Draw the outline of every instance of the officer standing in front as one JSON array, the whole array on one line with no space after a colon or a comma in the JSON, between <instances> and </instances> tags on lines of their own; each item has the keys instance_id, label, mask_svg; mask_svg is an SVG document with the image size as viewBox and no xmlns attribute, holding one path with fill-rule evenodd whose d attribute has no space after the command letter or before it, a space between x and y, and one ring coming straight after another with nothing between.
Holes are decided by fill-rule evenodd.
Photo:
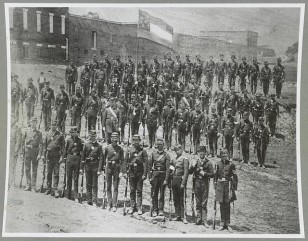
<instances>
[{"instance_id":1,"label":"officer standing in front","mask_svg":"<svg viewBox=\"0 0 308 241\"><path fill-rule=\"evenodd\" d=\"M249 112L244 112L243 114L243 118L239 123L237 130L237 139L240 143L241 148L242 147L240 151L242 151L243 160L244 163L249 163L249 149L250 143L252 140L253 129L253 125L251 121L249 119ZM240 163L242 160L239 160Z\"/></svg>"},{"instance_id":2,"label":"officer standing in front","mask_svg":"<svg viewBox=\"0 0 308 241\"><path fill-rule=\"evenodd\" d=\"M183 152L181 144L177 144L174 148L174 149L176 153L176 159L171 161L170 165L170 169L174 170L173 171L172 184L173 197L176 217L171 220L174 221L183 221L184 225L188 223L186 217L186 211L184 208L184 202L186 202L186 189L187 181L189 173L189 161L186 157L182 155Z\"/></svg>"},{"instance_id":3,"label":"officer standing in front","mask_svg":"<svg viewBox=\"0 0 308 241\"><path fill-rule=\"evenodd\" d=\"M133 214L136 210L138 213L138 215L142 215L143 212L142 207L142 197L143 181L146 179L147 175L148 156L147 152L143 148L141 144L140 145L141 140L140 136L137 134L133 136L133 144L126 153L123 166L123 173L128 173L129 182L130 188L130 197L131 207L128 213Z\"/></svg>"},{"instance_id":4,"label":"officer standing in front","mask_svg":"<svg viewBox=\"0 0 308 241\"><path fill-rule=\"evenodd\" d=\"M45 86L41 91L41 98L42 112L44 123L45 131L49 131L50 129L51 122L52 110L54 108L55 102L55 98L54 91L51 87L50 89L50 82L48 81L45 82Z\"/></svg>"},{"instance_id":5,"label":"officer standing in front","mask_svg":"<svg viewBox=\"0 0 308 241\"><path fill-rule=\"evenodd\" d=\"M34 115L34 111L36 104L37 106L38 98L38 91L36 87L34 86L32 78L28 78L27 81L27 87L25 88L24 89L22 93L22 102L25 102L25 105L27 117L27 121L28 127L30 124L30 120Z\"/></svg>"},{"instance_id":6,"label":"officer standing in front","mask_svg":"<svg viewBox=\"0 0 308 241\"><path fill-rule=\"evenodd\" d=\"M68 112L69 106L69 97L65 90L65 86L62 84L60 85L61 93L58 94L56 98L55 105L57 112L57 122L59 130L61 130L63 133L65 130L65 126L66 126L65 122L66 120L66 116Z\"/></svg>"},{"instance_id":7,"label":"officer standing in front","mask_svg":"<svg viewBox=\"0 0 308 241\"><path fill-rule=\"evenodd\" d=\"M264 124L264 118L260 116L257 128L255 128L254 133L254 137L257 154L259 165L259 167L261 167L265 168L265 156L266 152L269 142L269 133L268 129Z\"/></svg>"}]
</instances>

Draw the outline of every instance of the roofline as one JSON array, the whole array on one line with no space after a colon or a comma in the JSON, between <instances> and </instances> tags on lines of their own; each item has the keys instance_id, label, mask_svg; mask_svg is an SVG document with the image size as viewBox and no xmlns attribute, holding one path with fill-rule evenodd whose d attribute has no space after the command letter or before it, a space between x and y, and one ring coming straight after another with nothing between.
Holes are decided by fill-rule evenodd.
<instances>
[{"instance_id":1,"label":"roofline","mask_svg":"<svg viewBox=\"0 0 308 241\"><path fill-rule=\"evenodd\" d=\"M105 22L114 24L129 25L138 25L138 22L119 22L111 21L100 18L96 19L98 18L92 18L84 16L73 14L69 13L69 17L73 16L72 17L82 18L90 20Z\"/></svg>"}]
</instances>

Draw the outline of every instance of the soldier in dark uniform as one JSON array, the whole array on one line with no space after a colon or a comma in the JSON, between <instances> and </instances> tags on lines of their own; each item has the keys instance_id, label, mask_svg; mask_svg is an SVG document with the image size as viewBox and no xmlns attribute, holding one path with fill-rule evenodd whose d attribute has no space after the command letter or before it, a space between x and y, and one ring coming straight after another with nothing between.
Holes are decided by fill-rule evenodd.
<instances>
[{"instance_id":1,"label":"soldier in dark uniform","mask_svg":"<svg viewBox=\"0 0 308 241\"><path fill-rule=\"evenodd\" d=\"M163 66L162 67L164 79L164 84L166 85L171 82L171 80L174 76L173 77L174 71L174 61L171 56L171 52L170 51L167 55L167 58L166 58Z\"/></svg>"},{"instance_id":2,"label":"soldier in dark uniform","mask_svg":"<svg viewBox=\"0 0 308 241\"><path fill-rule=\"evenodd\" d=\"M49 131L51 123L52 108L53 110L55 103L55 96L54 91L51 87L50 89L50 82L48 81L45 82L45 86L42 90L41 93L40 97L41 96L42 113L44 122L45 131Z\"/></svg>"},{"instance_id":3,"label":"soldier in dark uniform","mask_svg":"<svg viewBox=\"0 0 308 241\"><path fill-rule=\"evenodd\" d=\"M138 75L140 75L142 79L148 76L149 74L149 66L145 59L145 56L142 56L141 58L141 62L138 63Z\"/></svg>"},{"instance_id":4,"label":"soldier in dark uniform","mask_svg":"<svg viewBox=\"0 0 308 241\"><path fill-rule=\"evenodd\" d=\"M152 195L153 213L153 217L156 217L157 215L162 216L164 215L165 191L166 185L168 185L170 170L169 171L170 165L170 157L168 153L164 149L164 141L161 139L157 139L157 148L152 153L151 157L149 158L148 173L149 180L152 186L151 195ZM160 196L158 200L158 195Z\"/></svg>"},{"instance_id":5,"label":"soldier in dark uniform","mask_svg":"<svg viewBox=\"0 0 308 241\"><path fill-rule=\"evenodd\" d=\"M263 117L259 117L259 120L257 128L255 128L254 133L255 148L256 148L259 165L259 167L261 167L265 168L264 164L265 162L265 156L266 152L269 142L269 132L267 127L265 127L264 123L264 119Z\"/></svg>"},{"instance_id":6,"label":"soldier in dark uniform","mask_svg":"<svg viewBox=\"0 0 308 241\"><path fill-rule=\"evenodd\" d=\"M103 61L100 61L99 64L100 68L95 71L94 78L96 88L95 88L97 92L98 97L101 98L103 95L104 90L105 92L106 84L106 70L104 69L104 65Z\"/></svg>"},{"instance_id":7,"label":"soldier in dark uniform","mask_svg":"<svg viewBox=\"0 0 308 241\"><path fill-rule=\"evenodd\" d=\"M27 122L28 126L30 124L30 120L34 115L34 109L37 104L38 100L38 92L36 87L34 86L32 78L28 78L27 81L27 86L28 87L24 88L22 95L22 102L25 102L25 106L27 117Z\"/></svg>"},{"instance_id":8,"label":"soldier in dark uniform","mask_svg":"<svg viewBox=\"0 0 308 241\"><path fill-rule=\"evenodd\" d=\"M239 103L239 111L240 117L241 119L244 112L248 112L249 115L251 111L251 104L252 104L251 100L248 96L247 94L247 90L244 90L243 92L243 96L240 98Z\"/></svg>"},{"instance_id":9,"label":"soldier in dark uniform","mask_svg":"<svg viewBox=\"0 0 308 241\"><path fill-rule=\"evenodd\" d=\"M195 110L192 111L190 115L190 119L192 123L191 128L191 132L194 150L194 154L197 154L197 152L199 148L200 143L201 133L203 133L205 124L205 116L203 112L201 110L201 105L198 101L195 106Z\"/></svg>"},{"instance_id":10,"label":"soldier in dark uniform","mask_svg":"<svg viewBox=\"0 0 308 241\"><path fill-rule=\"evenodd\" d=\"M231 55L231 60L233 61L229 63L228 66L229 88L232 88L230 87L235 86L235 82L238 71L238 65L235 59L236 59L235 55Z\"/></svg>"},{"instance_id":11,"label":"soldier in dark uniform","mask_svg":"<svg viewBox=\"0 0 308 241\"><path fill-rule=\"evenodd\" d=\"M102 114L102 123L103 131L106 132L107 143L110 144L111 142L111 135L113 132L117 132L120 131L119 127L119 123L123 122L122 121L122 117L119 110L118 109L114 98L110 98L109 107L108 106Z\"/></svg>"},{"instance_id":12,"label":"soldier in dark uniform","mask_svg":"<svg viewBox=\"0 0 308 241\"><path fill-rule=\"evenodd\" d=\"M72 127L70 131L71 136L66 142L64 151L63 156L63 160L66 161L67 189L66 197L69 199L75 200L79 197L77 197L78 191L78 185L79 171L82 152L84 143L83 142L78 136L78 131L77 127ZM71 197L72 187L72 182L73 180L74 188L74 192L75 194L73 198Z\"/></svg>"},{"instance_id":13,"label":"soldier in dark uniform","mask_svg":"<svg viewBox=\"0 0 308 241\"><path fill-rule=\"evenodd\" d=\"M240 78L240 86L242 93L246 88L246 77L248 76L249 70L249 66L247 62L246 61L246 57L242 57L242 63L239 64L238 73L238 74Z\"/></svg>"},{"instance_id":14,"label":"soldier in dark uniform","mask_svg":"<svg viewBox=\"0 0 308 241\"><path fill-rule=\"evenodd\" d=\"M161 116L162 111L166 101L166 94L162 87L161 83L158 87L158 90L156 94L156 103L159 110L159 115Z\"/></svg>"},{"instance_id":15,"label":"soldier in dark uniform","mask_svg":"<svg viewBox=\"0 0 308 241\"><path fill-rule=\"evenodd\" d=\"M129 182L130 188L130 197L131 207L128 213L133 214L136 210L140 216L143 212L142 207L142 197L143 181L147 178L148 156L147 152L142 147L141 143L141 139L139 135L133 135L133 145L130 147L125 156L123 168L124 169L123 173L128 173Z\"/></svg>"},{"instance_id":16,"label":"soldier in dark uniform","mask_svg":"<svg viewBox=\"0 0 308 241\"><path fill-rule=\"evenodd\" d=\"M252 64L249 68L249 72L248 76L250 79L251 93L254 94L256 93L257 88L257 84L260 73L259 65L258 64L256 59L253 59L253 63Z\"/></svg>"},{"instance_id":17,"label":"soldier in dark uniform","mask_svg":"<svg viewBox=\"0 0 308 241\"><path fill-rule=\"evenodd\" d=\"M77 129L79 133L81 129L81 119L83 107L84 99L83 95L81 93L81 89L82 88L78 87L76 89L76 94L72 96L70 103L70 109L71 121L71 125L76 126L77 126Z\"/></svg>"},{"instance_id":18,"label":"soldier in dark uniform","mask_svg":"<svg viewBox=\"0 0 308 241\"><path fill-rule=\"evenodd\" d=\"M185 141L187 133L188 133L189 121L190 114L189 113L185 107L185 104L182 102L180 102L180 109L178 109L175 115L175 120L178 136L178 140L175 141L179 143L183 149L184 151L185 149L185 147L186 141Z\"/></svg>"},{"instance_id":19,"label":"soldier in dark uniform","mask_svg":"<svg viewBox=\"0 0 308 241\"><path fill-rule=\"evenodd\" d=\"M44 148L43 155L44 157L46 154L47 162L47 189L45 193L46 195L50 194L55 196L57 199L59 196L58 189L59 177L60 163L60 159L63 154L65 145L65 140L64 136L61 132L57 130L57 123L55 120L52 124L51 129L46 135L44 139L44 146L47 148ZM52 182L52 175L53 177L53 182L54 192L51 192Z\"/></svg>"},{"instance_id":20,"label":"soldier in dark uniform","mask_svg":"<svg viewBox=\"0 0 308 241\"><path fill-rule=\"evenodd\" d=\"M35 192L36 191L36 187L37 171L39 159L44 159L44 155L42 155L43 151L43 145L42 134L37 128L37 120L36 116L31 118L31 123L30 128L26 129L25 132L22 137L22 145L24 145L25 151L24 164L25 168L26 180L26 186L24 190L27 191L33 190L31 191ZM32 177L31 174L31 166L32 168Z\"/></svg>"},{"instance_id":21,"label":"soldier in dark uniform","mask_svg":"<svg viewBox=\"0 0 308 241\"><path fill-rule=\"evenodd\" d=\"M77 82L77 80L78 74L76 66L75 66L72 61L69 66L66 68L65 77L68 91L70 95L76 94L75 93L75 86Z\"/></svg>"},{"instance_id":22,"label":"soldier in dark uniform","mask_svg":"<svg viewBox=\"0 0 308 241\"><path fill-rule=\"evenodd\" d=\"M103 62L104 69L106 74L106 84L108 88L109 86L111 74L111 67L112 65L109 59L109 55L107 54L106 53L105 58Z\"/></svg>"},{"instance_id":23,"label":"soldier in dark uniform","mask_svg":"<svg viewBox=\"0 0 308 241\"><path fill-rule=\"evenodd\" d=\"M176 111L172 103L172 101L170 97L169 99L168 97L166 106L164 106L162 113L162 119L161 123L163 124L164 138L168 151L171 146L172 140L172 131L174 126L174 122L175 114Z\"/></svg>"},{"instance_id":24,"label":"soldier in dark uniform","mask_svg":"<svg viewBox=\"0 0 308 241\"><path fill-rule=\"evenodd\" d=\"M212 97L212 95L211 90L207 84L206 85L204 90L200 89L199 98L201 101L201 106L202 112L206 112L207 115L209 112L209 108Z\"/></svg>"},{"instance_id":25,"label":"soldier in dark uniform","mask_svg":"<svg viewBox=\"0 0 308 241\"><path fill-rule=\"evenodd\" d=\"M196 56L196 60L197 60L194 64L193 69L193 73L195 77L196 82L199 86L201 83L201 78L203 74L203 62L201 60L201 56L199 54Z\"/></svg>"},{"instance_id":26,"label":"soldier in dark uniform","mask_svg":"<svg viewBox=\"0 0 308 241\"><path fill-rule=\"evenodd\" d=\"M275 94L273 94L272 93L271 98L265 105L265 106L266 124L267 122L270 130L270 136L274 136L275 135L276 127L277 117L279 117L279 105L275 98Z\"/></svg>"},{"instance_id":27,"label":"soldier in dark uniform","mask_svg":"<svg viewBox=\"0 0 308 241\"><path fill-rule=\"evenodd\" d=\"M206 146L200 146L198 152L199 152L199 156L197 160L195 160L189 170L189 174L193 174L193 182L195 182L194 189L195 196L196 200L196 204L197 218L196 225L202 224L208 228L207 219L207 206L209 190L210 178L214 177L214 171L213 166L209 159L206 158Z\"/></svg>"},{"instance_id":28,"label":"soldier in dark uniform","mask_svg":"<svg viewBox=\"0 0 308 241\"><path fill-rule=\"evenodd\" d=\"M132 57L131 55L128 55L128 61L125 65L124 69L125 73L124 82L124 88L125 96L126 100L129 100L131 96L132 89L134 82L135 67L135 63L133 62Z\"/></svg>"},{"instance_id":29,"label":"soldier in dark uniform","mask_svg":"<svg viewBox=\"0 0 308 241\"><path fill-rule=\"evenodd\" d=\"M182 155L183 152L181 144L177 144L174 148L174 149L176 153L176 158L175 160L171 160L170 165L171 170L173 170L172 177L172 187L175 210L176 217L171 220L174 221L183 221L184 225L188 223L185 214L186 210L184 210L184 203L186 200L186 189L187 181L189 173L189 161L186 157Z\"/></svg>"},{"instance_id":30,"label":"soldier in dark uniform","mask_svg":"<svg viewBox=\"0 0 308 241\"><path fill-rule=\"evenodd\" d=\"M89 64L90 71L91 77L91 89L93 89L96 83L95 82L95 76L96 72L99 68L99 62L97 60L96 54L94 54L92 59Z\"/></svg>"},{"instance_id":31,"label":"soldier in dark uniform","mask_svg":"<svg viewBox=\"0 0 308 241\"><path fill-rule=\"evenodd\" d=\"M95 130L90 130L90 137L89 141L85 143L83 148L81 160L80 171L81 175L85 171L86 184L87 196L87 204L90 205L97 206L97 201L98 181L98 177L101 173L102 168L103 164L104 155L102 147L97 141L97 134Z\"/></svg>"},{"instance_id":32,"label":"soldier in dark uniform","mask_svg":"<svg viewBox=\"0 0 308 241\"><path fill-rule=\"evenodd\" d=\"M131 131L132 135L138 134L139 130L139 127L142 120L142 109L141 105L138 101L135 95L136 94L132 94L131 99L131 104L129 105L128 114L128 118L130 122Z\"/></svg>"},{"instance_id":33,"label":"soldier in dark uniform","mask_svg":"<svg viewBox=\"0 0 308 241\"><path fill-rule=\"evenodd\" d=\"M111 79L111 80L108 91L109 91L110 96L114 97L115 99L118 95L119 89L118 78L117 74L114 75L115 77Z\"/></svg>"},{"instance_id":34,"label":"soldier in dark uniform","mask_svg":"<svg viewBox=\"0 0 308 241\"><path fill-rule=\"evenodd\" d=\"M233 142L236 132L236 120L234 116L232 116L232 110L230 107L228 110L227 108L226 118L225 116L222 120L221 127L221 134L225 135L224 136L225 142L225 147L228 151L229 155L229 158L233 158Z\"/></svg>"},{"instance_id":35,"label":"soldier in dark uniform","mask_svg":"<svg viewBox=\"0 0 308 241\"><path fill-rule=\"evenodd\" d=\"M281 58L278 58L277 60L277 64L274 66L273 71L273 78L274 84L276 88L276 94L277 98L281 98L281 95L282 85L285 80L285 70L284 66L281 65Z\"/></svg>"},{"instance_id":36,"label":"soldier in dark uniform","mask_svg":"<svg viewBox=\"0 0 308 241\"><path fill-rule=\"evenodd\" d=\"M21 103L22 97L22 86L18 81L18 75L14 74L11 79L12 80L11 85L11 112L13 113L13 117L18 120L19 120L19 104Z\"/></svg>"},{"instance_id":37,"label":"soldier in dark uniform","mask_svg":"<svg viewBox=\"0 0 308 241\"><path fill-rule=\"evenodd\" d=\"M41 90L45 87L46 79L44 76L44 72L40 72L40 76L39 76L37 81L38 83L39 89L39 93L41 93Z\"/></svg>"},{"instance_id":38,"label":"soldier in dark uniform","mask_svg":"<svg viewBox=\"0 0 308 241\"><path fill-rule=\"evenodd\" d=\"M117 83L120 87L122 83L122 80L124 72L124 64L120 59L120 55L116 55L116 58L112 65L112 67L113 77L117 79Z\"/></svg>"},{"instance_id":39,"label":"soldier in dark uniform","mask_svg":"<svg viewBox=\"0 0 308 241\"><path fill-rule=\"evenodd\" d=\"M123 174L123 172L124 152L121 146L118 145L118 133L114 132L111 136L111 144L106 147L105 146L104 155L104 165L101 167L99 167L99 170L105 170L106 175L107 189L107 196L109 208L109 210L113 209L112 210L114 213L117 209L118 199L118 189L120 177L120 173L121 169ZM112 183L113 185L113 195L112 192Z\"/></svg>"},{"instance_id":40,"label":"soldier in dark uniform","mask_svg":"<svg viewBox=\"0 0 308 241\"><path fill-rule=\"evenodd\" d=\"M213 55L210 55L208 60L205 65L204 70L206 76L206 80L210 89L212 89L213 84L213 80L215 69L216 64L215 63L213 60Z\"/></svg>"},{"instance_id":41,"label":"soldier in dark uniform","mask_svg":"<svg viewBox=\"0 0 308 241\"><path fill-rule=\"evenodd\" d=\"M150 76L153 78L154 82L156 82L160 74L161 69L160 69L161 67L159 61L157 60L157 56L155 55L153 59L153 62L151 64L149 72L150 72Z\"/></svg>"},{"instance_id":42,"label":"soldier in dark uniform","mask_svg":"<svg viewBox=\"0 0 308 241\"><path fill-rule=\"evenodd\" d=\"M57 111L57 122L59 130L60 130L63 132L65 131L65 127L66 115L68 114L69 110L69 97L67 93L65 92L65 88L63 84L61 84L60 87L61 93L59 93L56 97L55 103L55 107Z\"/></svg>"},{"instance_id":43,"label":"soldier in dark uniform","mask_svg":"<svg viewBox=\"0 0 308 241\"><path fill-rule=\"evenodd\" d=\"M82 68L80 76L80 84L83 90L83 94L84 96L88 96L90 91L91 78L91 74L89 66L89 62L85 62L83 67Z\"/></svg>"},{"instance_id":44,"label":"soldier in dark uniform","mask_svg":"<svg viewBox=\"0 0 308 241\"><path fill-rule=\"evenodd\" d=\"M190 60L190 56L188 55L186 55L186 60L183 64L183 70L184 82L185 84L191 81L190 80L190 79L193 72L193 64Z\"/></svg>"},{"instance_id":45,"label":"soldier in dark uniform","mask_svg":"<svg viewBox=\"0 0 308 241\"><path fill-rule=\"evenodd\" d=\"M85 115L88 121L87 120L88 126L88 130L95 130L96 126L97 118L100 112L101 105L100 105L101 103L98 97L97 97L95 89L94 88L91 92L91 94L88 98L84 107Z\"/></svg>"},{"instance_id":46,"label":"soldier in dark uniform","mask_svg":"<svg viewBox=\"0 0 308 241\"><path fill-rule=\"evenodd\" d=\"M180 80L178 79L182 76L183 72L183 65L180 59L180 55L176 55L176 59L174 63L174 81L176 82Z\"/></svg>"},{"instance_id":47,"label":"soldier in dark uniform","mask_svg":"<svg viewBox=\"0 0 308 241\"><path fill-rule=\"evenodd\" d=\"M243 118L239 123L237 130L237 141L241 142L240 143L242 154L244 164L245 163L249 163L249 148L251 141L252 143L253 126L252 122L249 119L249 112L244 112L243 114ZM243 160L239 160L240 163Z\"/></svg>"},{"instance_id":48,"label":"soldier in dark uniform","mask_svg":"<svg viewBox=\"0 0 308 241\"><path fill-rule=\"evenodd\" d=\"M221 83L224 85L224 80L227 70L227 64L224 59L224 55L222 54L218 55L220 56L220 60L216 63L216 69L215 73L217 77L218 81L218 84Z\"/></svg>"},{"instance_id":49,"label":"soldier in dark uniform","mask_svg":"<svg viewBox=\"0 0 308 241\"><path fill-rule=\"evenodd\" d=\"M265 98L268 94L269 90L269 84L271 80L272 77L271 70L268 66L268 62L266 60L264 63L264 67L262 67L260 74L261 83L263 86L263 91Z\"/></svg>"},{"instance_id":50,"label":"soldier in dark uniform","mask_svg":"<svg viewBox=\"0 0 308 241\"><path fill-rule=\"evenodd\" d=\"M261 95L258 93L257 92L256 97L255 102L254 100L251 106L253 118L253 122L258 122L259 118L259 117L263 117L264 115L264 104L261 99Z\"/></svg>"},{"instance_id":51,"label":"soldier in dark uniform","mask_svg":"<svg viewBox=\"0 0 308 241\"><path fill-rule=\"evenodd\" d=\"M151 96L149 99L149 104L145 107L144 116L143 118L146 120L147 127L149 135L149 139L150 147L151 149L155 141L156 133L158 126L160 125L159 112L158 106L154 104L154 100Z\"/></svg>"},{"instance_id":52,"label":"soldier in dark uniform","mask_svg":"<svg viewBox=\"0 0 308 241\"><path fill-rule=\"evenodd\" d=\"M235 90L235 86L233 86L230 88L230 92L226 95L226 98L225 109L230 108L232 109L232 113L230 113L234 116L235 116L238 109L239 103L239 97L236 93Z\"/></svg>"},{"instance_id":53,"label":"soldier in dark uniform","mask_svg":"<svg viewBox=\"0 0 308 241\"><path fill-rule=\"evenodd\" d=\"M117 109L119 110L120 114L121 118L122 117L119 123L119 131L120 139L119 141L123 143L124 138L125 124L128 123L127 116L128 118L128 111L129 107L128 104L125 99L125 95L124 94L120 94L120 97L116 104L117 104Z\"/></svg>"},{"instance_id":54,"label":"soldier in dark uniform","mask_svg":"<svg viewBox=\"0 0 308 241\"><path fill-rule=\"evenodd\" d=\"M212 156L212 157L217 156L217 151L218 145L217 147L218 131L218 118L215 107L212 108L212 113L207 125L207 134L209 146L210 152Z\"/></svg>"},{"instance_id":55,"label":"soldier in dark uniform","mask_svg":"<svg viewBox=\"0 0 308 241\"><path fill-rule=\"evenodd\" d=\"M230 211L231 213L230 203L235 201L236 199L235 191L237 190L238 178L235 165L231 162L229 158L229 154L227 150L223 149L220 154L222 160L218 162L215 167L214 186L216 186L215 191L215 200L220 203L221 221L220 227L221 226L220 230L227 229L231 232L233 230L230 226Z\"/></svg>"}]
</instances>

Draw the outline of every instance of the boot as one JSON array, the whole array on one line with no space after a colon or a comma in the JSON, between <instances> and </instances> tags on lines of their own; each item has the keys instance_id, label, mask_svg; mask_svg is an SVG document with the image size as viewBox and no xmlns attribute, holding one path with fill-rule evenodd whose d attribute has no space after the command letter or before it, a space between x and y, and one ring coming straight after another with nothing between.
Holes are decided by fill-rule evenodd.
<instances>
[{"instance_id":1,"label":"boot","mask_svg":"<svg viewBox=\"0 0 308 241\"><path fill-rule=\"evenodd\" d=\"M24 191L31 191L31 187L27 185L23 190Z\"/></svg>"}]
</instances>

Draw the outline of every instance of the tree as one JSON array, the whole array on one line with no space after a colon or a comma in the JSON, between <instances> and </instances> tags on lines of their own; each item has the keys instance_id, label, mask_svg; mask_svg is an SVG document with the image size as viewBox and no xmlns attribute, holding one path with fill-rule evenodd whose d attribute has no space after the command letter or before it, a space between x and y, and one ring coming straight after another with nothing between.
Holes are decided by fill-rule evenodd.
<instances>
[{"instance_id":1,"label":"tree","mask_svg":"<svg viewBox=\"0 0 308 241\"><path fill-rule=\"evenodd\" d=\"M293 62L294 60L295 62L296 57L295 59L295 55L297 55L298 51L298 42L295 43L291 46L289 46L285 53L286 56L288 56L289 60Z\"/></svg>"}]
</instances>

